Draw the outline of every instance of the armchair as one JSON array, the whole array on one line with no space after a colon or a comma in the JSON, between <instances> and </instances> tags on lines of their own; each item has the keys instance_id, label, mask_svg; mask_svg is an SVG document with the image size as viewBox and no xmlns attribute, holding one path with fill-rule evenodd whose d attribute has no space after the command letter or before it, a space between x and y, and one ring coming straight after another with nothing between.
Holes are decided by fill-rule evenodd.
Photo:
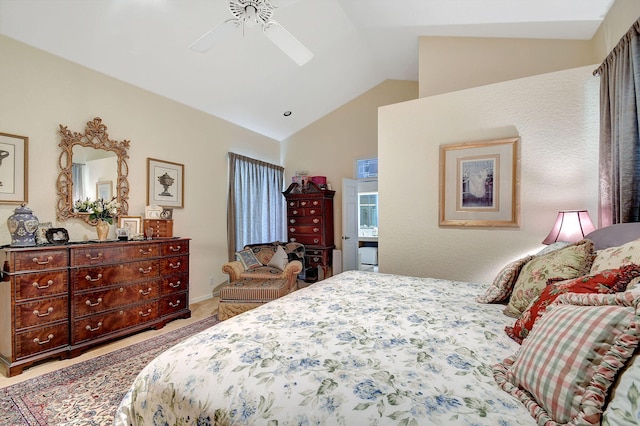
<instances>
[{"instance_id":1,"label":"armchair","mask_svg":"<svg viewBox=\"0 0 640 426\"><path fill-rule=\"evenodd\" d=\"M260 265L250 269L246 269L241 261L237 260L226 263L222 266L222 271L229 275L230 283L242 279L256 279L260 280L269 279L287 279L287 290L292 291L297 290L297 278L299 273L303 270L304 254L304 245L297 243L289 243L273 242L269 243L248 245L244 249L250 249L260 263ZM270 263L279 246L283 248L288 258L288 263L281 269Z\"/></svg>"}]
</instances>

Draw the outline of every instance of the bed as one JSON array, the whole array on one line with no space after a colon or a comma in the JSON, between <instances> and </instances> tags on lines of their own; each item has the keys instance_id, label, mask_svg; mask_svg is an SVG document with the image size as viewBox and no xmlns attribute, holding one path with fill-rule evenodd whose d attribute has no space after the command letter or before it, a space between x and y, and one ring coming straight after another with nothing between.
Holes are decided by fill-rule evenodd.
<instances>
[{"instance_id":1,"label":"bed","mask_svg":"<svg viewBox=\"0 0 640 426\"><path fill-rule=\"evenodd\" d=\"M140 373L121 403L115 418L115 425L260 424L283 425L304 424L331 425L516 425L555 424L531 397L535 392L529 393L500 379L501 369L510 368L515 356L527 349L504 331L514 325L514 318L505 314L505 303L480 303L476 300L487 294L486 285L437 279L355 271L348 271L322 281L218 324L184 341L159 356ZM633 292L629 290L616 296L609 294L590 297L615 297L617 302L597 300L598 308L615 308L625 315L626 321L637 326ZM588 423L596 417L598 423L605 401L598 401L598 406L565 413L575 424ZM610 394L609 387L619 386L610 371L604 371L610 382L603 393ZM607 397L587 387L592 402ZM623 401L617 412L633 410L633 402ZM635 327L618 327L617 335L621 334L630 342L628 330ZM631 378L625 391L615 389L624 400L635 379ZM631 363L631 354L627 353L618 370ZM609 349L619 343L606 336ZM514 271L513 265L507 265L501 274ZM635 347L631 343L625 350L633 352ZM568 303L562 295L557 303ZM523 341L534 340L534 332ZM640 261L640 241L637 250Z\"/></svg>"}]
</instances>

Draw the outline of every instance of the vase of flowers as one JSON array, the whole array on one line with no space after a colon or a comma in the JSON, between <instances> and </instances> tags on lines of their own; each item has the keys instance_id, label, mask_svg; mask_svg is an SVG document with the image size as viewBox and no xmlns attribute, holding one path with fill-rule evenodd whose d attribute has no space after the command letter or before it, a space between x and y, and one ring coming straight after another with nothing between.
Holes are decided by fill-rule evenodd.
<instances>
[{"instance_id":1,"label":"vase of flowers","mask_svg":"<svg viewBox=\"0 0 640 426\"><path fill-rule=\"evenodd\" d=\"M88 199L83 201L79 200L74 204L74 206L78 212L89 213L89 219L92 223L96 223L96 231L98 236L98 240L102 241L106 240L109 232L109 228L113 223L113 219L117 217L121 206L116 197L111 198L108 202L103 199L98 199L92 202Z\"/></svg>"}]
</instances>

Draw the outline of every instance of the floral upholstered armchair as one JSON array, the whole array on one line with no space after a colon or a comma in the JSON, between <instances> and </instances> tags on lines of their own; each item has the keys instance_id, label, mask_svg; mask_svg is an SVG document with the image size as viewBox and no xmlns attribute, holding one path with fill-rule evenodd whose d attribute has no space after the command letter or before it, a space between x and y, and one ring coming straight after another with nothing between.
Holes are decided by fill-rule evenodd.
<instances>
[{"instance_id":1,"label":"floral upholstered armchair","mask_svg":"<svg viewBox=\"0 0 640 426\"><path fill-rule=\"evenodd\" d=\"M222 266L222 271L230 276L230 283L242 279L287 279L287 286L292 291L297 289L297 276L303 270L304 258L304 245L296 243L271 242L273 243L246 245L242 251L236 253L237 260L226 263Z\"/></svg>"}]
</instances>

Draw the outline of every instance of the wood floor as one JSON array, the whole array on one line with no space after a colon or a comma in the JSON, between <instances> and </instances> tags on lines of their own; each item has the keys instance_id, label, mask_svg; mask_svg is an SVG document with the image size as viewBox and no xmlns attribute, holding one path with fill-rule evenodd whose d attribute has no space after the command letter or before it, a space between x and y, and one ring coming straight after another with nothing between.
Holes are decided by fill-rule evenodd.
<instances>
[{"instance_id":1,"label":"wood floor","mask_svg":"<svg viewBox=\"0 0 640 426\"><path fill-rule=\"evenodd\" d=\"M24 370L23 373L10 378L8 378L0 374L0 388L15 384L34 377L105 354L113 351L148 339L176 329L200 320L217 313L219 298L215 297L201 302L191 304L190 307L192 314L190 318L176 320L169 323L159 330L150 330L138 333L123 339L96 347L73 359L61 360L50 360L33 366Z\"/></svg>"}]
</instances>

